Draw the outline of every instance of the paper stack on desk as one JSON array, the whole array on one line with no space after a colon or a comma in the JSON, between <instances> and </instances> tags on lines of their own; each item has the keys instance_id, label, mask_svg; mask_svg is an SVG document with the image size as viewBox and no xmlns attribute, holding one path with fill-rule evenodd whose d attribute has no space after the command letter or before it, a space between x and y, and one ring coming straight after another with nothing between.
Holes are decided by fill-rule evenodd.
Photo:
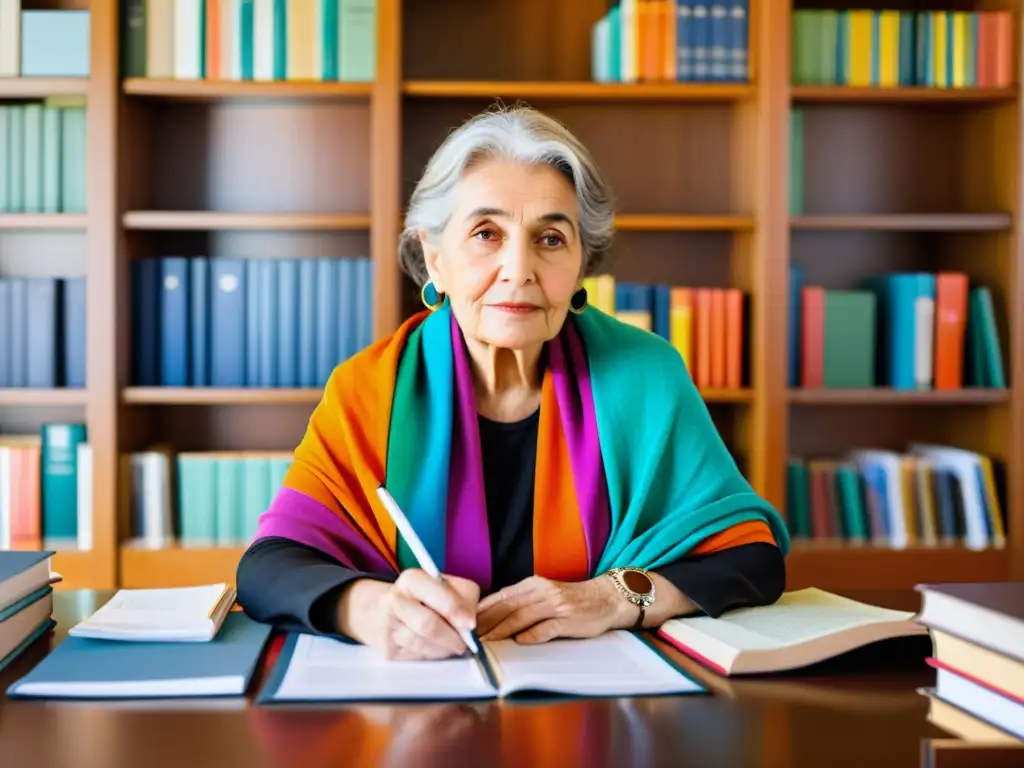
<instances>
[{"instance_id":1,"label":"paper stack on desk","mask_svg":"<svg viewBox=\"0 0 1024 768\"><path fill-rule=\"evenodd\" d=\"M0 670L6 667L36 640L52 629L55 623L52 618L53 602L51 584L60 580L59 575L52 573L50 566L53 553L49 551L20 551L0 550Z\"/></svg>"},{"instance_id":2,"label":"paper stack on desk","mask_svg":"<svg viewBox=\"0 0 1024 768\"><path fill-rule=\"evenodd\" d=\"M69 636L86 638L142 642L206 642L214 638L235 601L236 591L234 587L221 583L206 586L159 589L122 589L90 617L70 629Z\"/></svg>"},{"instance_id":3,"label":"paper stack on desk","mask_svg":"<svg viewBox=\"0 0 1024 768\"><path fill-rule=\"evenodd\" d=\"M935 686L920 691L930 699L929 720L939 727L967 741L1024 744L1024 582L934 584L918 586L924 600L916 621L929 629L935 650L927 662L937 670Z\"/></svg>"}]
</instances>

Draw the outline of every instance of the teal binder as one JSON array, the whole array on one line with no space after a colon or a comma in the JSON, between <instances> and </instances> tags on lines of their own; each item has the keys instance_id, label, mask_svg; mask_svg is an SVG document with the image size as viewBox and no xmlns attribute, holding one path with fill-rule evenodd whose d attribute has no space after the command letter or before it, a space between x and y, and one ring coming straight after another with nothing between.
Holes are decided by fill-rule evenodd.
<instances>
[{"instance_id":1,"label":"teal binder","mask_svg":"<svg viewBox=\"0 0 1024 768\"><path fill-rule=\"evenodd\" d=\"M25 676L13 683L6 691L10 699L131 699L215 697L243 696L247 690L272 628L251 619L241 611L232 611L228 616L216 637L206 643L150 642L129 643L69 636Z\"/></svg>"}]
</instances>

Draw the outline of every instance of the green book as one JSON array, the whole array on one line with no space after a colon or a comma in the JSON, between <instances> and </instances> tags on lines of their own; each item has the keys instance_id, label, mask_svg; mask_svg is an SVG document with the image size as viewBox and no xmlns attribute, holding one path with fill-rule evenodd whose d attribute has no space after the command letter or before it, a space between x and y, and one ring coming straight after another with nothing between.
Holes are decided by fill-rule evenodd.
<instances>
[{"instance_id":1,"label":"green book","mask_svg":"<svg viewBox=\"0 0 1024 768\"><path fill-rule=\"evenodd\" d=\"M804 203L804 113L802 109L791 109L790 116L789 176L789 211L791 215L799 215L803 213Z\"/></svg>"},{"instance_id":2,"label":"green book","mask_svg":"<svg viewBox=\"0 0 1024 768\"><path fill-rule=\"evenodd\" d=\"M214 461L216 465L215 495L216 499L216 543L221 546L234 546L242 540L242 517L243 483L242 462L239 458L219 456Z\"/></svg>"},{"instance_id":3,"label":"green book","mask_svg":"<svg viewBox=\"0 0 1024 768\"><path fill-rule=\"evenodd\" d=\"M376 41L377 29L375 0L339 0L339 56L338 77L340 81L355 82L373 82L376 72Z\"/></svg>"},{"instance_id":4,"label":"green book","mask_svg":"<svg viewBox=\"0 0 1024 768\"><path fill-rule=\"evenodd\" d=\"M38 103L29 103L24 106L23 119L24 124L23 131L23 210L28 213L38 213L43 211L43 106Z\"/></svg>"},{"instance_id":5,"label":"green book","mask_svg":"<svg viewBox=\"0 0 1024 768\"><path fill-rule=\"evenodd\" d=\"M7 146L7 159L9 187L9 211L19 213L24 211L24 158L25 154L24 139L25 122L24 117L25 107L21 105L9 105L9 142Z\"/></svg>"},{"instance_id":6,"label":"green book","mask_svg":"<svg viewBox=\"0 0 1024 768\"><path fill-rule=\"evenodd\" d=\"M806 464L800 459L792 458L787 461L786 480L786 515L791 537L799 538L810 538L812 534L810 506L810 497L809 478Z\"/></svg>"},{"instance_id":7,"label":"green book","mask_svg":"<svg viewBox=\"0 0 1024 768\"><path fill-rule=\"evenodd\" d=\"M50 423L41 426L41 478L42 534L47 546L55 546L57 541L72 543L77 540L78 528L77 520L78 506L78 445L86 441L86 425L81 423Z\"/></svg>"},{"instance_id":8,"label":"green book","mask_svg":"<svg viewBox=\"0 0 1024 768\"><path fill-rule=\"evenodd\" d=\"M823 387L828 388L868 388L875 386L876 310L876 297L872 292L864 290L827 290L825 294L825 315L823 369Z\"/></svg>"},{"instance_id":9,"label":"green book","mask_svg":"<svg viewBox=\"0 0 1024 768\"><path fill-rule=\"evenodd\" d=\"M0 105L0 212L11 212L11 175L10 170L12 166L9 158L10 130L10 123L13 108L8 105Z\"/></svg>"},{"instance_id":10,"label":"green book","mask_svg":"<svg viewBox=\"0 0 1024 768\"><path fill-rule=\"evenodd\" d=\"M42 112L42 210L46 213L58 213L60 209L61 160L61 113L59 108L51 105L45 105Z\"/></svg>"},{"instance_id":11,"label":"green book","mask_svg":"<svg viewBox=\"0 0 1024 768\"><path fill-rule=\"evenodd\" d=\"M850 541L867 542L868 538L867 515L861 485L860 475L854 465L846 463L842 463L836 466L835 477L835 488L836 496L839 506L839 516L845 538Z\"/></svg>"},{"instance_id":12,"label":"green book","mask_svg":"<svg viewBox=\"0 0 1024 768\"><path fill-rule=\"evenodd\" d=\"M199 453L184 453L177 456L177 464L179 512L179 533L182 544L186 546L206 547L215 545L217 539L216 492L216 464L212 459Z\"/></svg>"},{"instance_id":13,"label":"green book","mask_svg":"<svg viewBox=\"0 0 1024 768\"><path fill-rule=\"evenodd\" d=\"M250 541L256 532L260 516L268 509L271 501L270 490L270 459L262 457L247 457L241 462L242 484L241 521L241 538L245 541Z\"/></svg>"}]
</instances>

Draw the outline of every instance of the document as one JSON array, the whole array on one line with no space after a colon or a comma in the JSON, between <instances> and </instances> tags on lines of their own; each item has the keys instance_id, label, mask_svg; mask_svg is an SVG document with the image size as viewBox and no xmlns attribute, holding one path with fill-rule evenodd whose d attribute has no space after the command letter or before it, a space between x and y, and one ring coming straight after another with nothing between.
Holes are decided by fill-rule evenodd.
<instances>
[{"instance_id":1,"label":"document","mask_svg":"<svg viewBox=\"0 0 1024 768\"><path fill-rule=\"evenodd\" d=\"M433 661L394 661L383 658L376 650L326 637L303 634L290 636L260 697L260 701L435 700L492 698L531 693L577 696L641 696L708 692L705 688L644 641L629 631L614 631L590 639L562 639L535 645L522 645L511 639L484 644L502 683L497 691L488 683L473 658L464 657Z\"/></svg>"}]
</instances>

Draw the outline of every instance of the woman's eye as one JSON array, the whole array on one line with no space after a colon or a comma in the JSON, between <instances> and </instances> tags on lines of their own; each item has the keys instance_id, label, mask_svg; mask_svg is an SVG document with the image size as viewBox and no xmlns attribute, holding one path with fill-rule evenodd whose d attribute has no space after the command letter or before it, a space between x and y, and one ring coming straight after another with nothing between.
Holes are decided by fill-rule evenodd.
<instances>
[{"instance_id":1,"label":"woman's eye","mask_svg":"<svg viewBox=\"0 0 1024 768\"><path fill-rule=\"evenodd\" d=\"M557 247L562 244L563 241L561 237L557 235L545 235L543 239L546 245L550 247Z\"/></svg>"},{"instance_id":2,"label":"woman's eye","mask_svg":"<svg viewBox=\"0 0 1024 768\"><path fill-rule=\"evenodd\" d=\"M475 236L480 239L488 241L494 239L494 232L487 230L482 230L484 231L477 232Z\"/></svg>"}]
</instances>

